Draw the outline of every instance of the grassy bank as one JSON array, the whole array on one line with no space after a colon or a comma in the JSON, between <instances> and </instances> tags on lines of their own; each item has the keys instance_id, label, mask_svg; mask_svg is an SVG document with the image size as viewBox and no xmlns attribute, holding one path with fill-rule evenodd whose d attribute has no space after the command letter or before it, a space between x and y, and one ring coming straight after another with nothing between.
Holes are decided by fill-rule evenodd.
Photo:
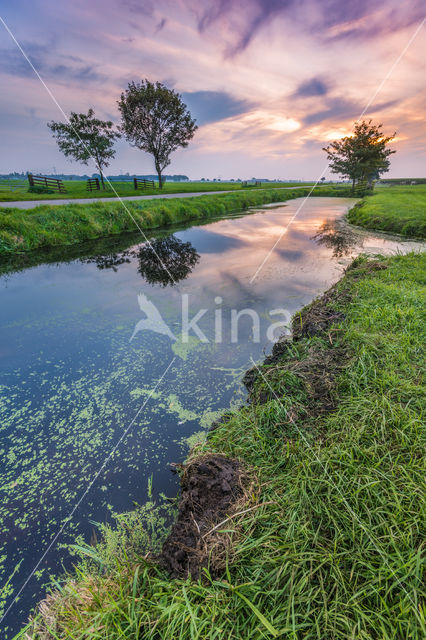
<instances>
[{"instance_id":1,"label":"grassy bank","mask_svg":"<svg viewBox=\"0 0 426 640\"><path fill-rule=\"evenodd\" d=\"M388 232L400 234L407 237L418 238L426 238L426 185L400 185L402 186L380 187L376 188L374 195L366 197L351 210L348 215L348 222L369 229L376 229Z\"/></svg>"},{"instance_id":2,"label":"grassy bank","mask_svg":"<svg viewBox=\"0 0 426 640\"><path fill-rule=\"evenodd\" d=\"M234 193L199 197L143 201L128 201L124 205L117 201L109 203L67 204L55 206L43 205L30 210L0 208L0 255L29 251L40 248L79 243L88 240L136 230L138 227L143 230L151 229L189 220L196 220L242 210L248 207L283 201L308 194L310 188L305 189L285 190L276 189L239 191ZM348 189L326 186L315 189L315 195L347 195Z\"/></svg>"},{"instance_id":3,"label":"grassy bank","mask_svg":"<svg viewBox=\"0 0 426 640\"><path fill-rule=\"evenodd\" d=\"M293 319L293 341L280 343L259 370L255 368L246 376L251 402L214 428L205 444L192 451L193 459L217 453L239 461L248 472L243 489L224 522L202 535L203 544L192 552L209 563L200 580L171 578L146 551L153 525L148 514L145 532L141 525L146 512L123 517L116 530L103 528L104 541L95 548L87 547L76 574L64 581L43 606L25 636L34 640L72 639L81 640L133 638L158 640L162 638L229 640L274 638L337 639L414 639L425 637L421 606L421 562L424 430L422 424L423 399L420 373L424 344L423 314L425 255L407 255L372 261L358 258L337 285Z\"/></svg>"},{"instance_id":4,"label":"grassy bank","mask_svg":"<svg viewBox=\"0 0 426 640\"><path fill-rule=\"evenodd\" d=\"M241 183L233 182L166 182L161 192L159 191L157 182L155 189L140 190L136 191L133 186L133 182L123 182L115 181L110 184L106 184L106 189L98 191L88 192L86 186L86 181L80 181L63 181L66 190L66 194L53 193L54 194L40 194L29 192L26 187L19 190L13 190L6 186L0 185L0 202L12 201L57 199L92 198L115 197L117 194L122 197L145 195L156 195L161 194L198 192L230 190L241 190ZM259 187L250 187L254 189L265 188L300 186L314 184L313 183L265 183Z\"/></svg>"}]
</instances>

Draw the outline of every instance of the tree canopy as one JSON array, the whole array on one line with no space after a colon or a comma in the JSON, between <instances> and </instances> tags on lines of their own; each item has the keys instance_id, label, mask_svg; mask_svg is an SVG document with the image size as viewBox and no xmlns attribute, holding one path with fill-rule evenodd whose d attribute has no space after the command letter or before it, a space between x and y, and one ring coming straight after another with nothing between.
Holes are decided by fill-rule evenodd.
<instances>
[{"instance_id":1,"label":"tree canopy","mask_svg":"<svg viewBox=\"0 0 426 640\"><path fill-rule=\"evenodd\" d=\"M162 172L170 163L170 155L180 147L187 147L197 128L195 121L178 93L159 82L153 83L145 79L140 83L131 82L117 103L121 114L121 130L131 145L153 155L160 188L163 184Z\"/></svg>"},{"instance_id":2,"label":"tree canopy","mask_svg":"<svg viewBox=\"0 0 426 640\"><path fill-rule=\"evenodd\" d=\"M109 166L111 159L115 156L114 141L121 136L114 128L113 122L101 120L95 117L94 110L90 108L87 114L71 112L68 123L57 122L51 121L48 126L52 132L60 149L65 156L87 165L90 159L93 159L100 173L103 188L105 188L103 173L105 168Z\"/></svg>"},{"instance_id":3,"label":"tree canopy","mask_svg":"<svg viewBox=\"0 0 426 640\"><path fill-rule=\"evenodd\" d=\"M397 133L388 136L382 132L382 124L374 125L370 120L356 123L354 129L354 134L332 143L323 149L327 154L331 171L352 180L353 190L356 184L371 187L374 180L387 171L390 165L389 156L396 152L387 147Z\"/></svg>"}]
</instances>

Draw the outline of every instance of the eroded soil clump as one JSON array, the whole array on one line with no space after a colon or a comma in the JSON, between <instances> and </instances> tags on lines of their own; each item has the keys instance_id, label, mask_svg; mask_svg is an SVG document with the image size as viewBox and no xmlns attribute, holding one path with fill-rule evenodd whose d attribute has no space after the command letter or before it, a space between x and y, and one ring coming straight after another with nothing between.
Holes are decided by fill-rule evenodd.
<instances>
[{"instance_id":1,"label":"eroded soil clump","mask_svg":"<svg viewBox=\"0 0 426 640\"><path fill-rule=\"evenodd\" d=\"M292 334L294 342L302 338L318 336L328 332L333 324L339 323L344 320L344 314L336 309L337 302L347 302L349 298L349 294L344 290L338 292L334 286L325 293L325 294L303 309L302 312L295 315L292 322Z\"/></svg>"},{"instance_id":2,"label":"eroded soil clump","mask_svg":"<svg viewBox=\"0 0 426 640\"><path fill-rule=\"evenodd\" d=\"M218 530L210 531L220 522L231 515L235 505L243 495L244 489L245 474L239 461L216 455L209 455L192 461L184 467L181 479L181 495L177 520L163 546L160 558L173 577L186 577L190 575L194 578L198 578L203 568L209 566L210 573L215 574L221 570L226 556L227 536L223 537Z\"/></svg>"}]
</instances>

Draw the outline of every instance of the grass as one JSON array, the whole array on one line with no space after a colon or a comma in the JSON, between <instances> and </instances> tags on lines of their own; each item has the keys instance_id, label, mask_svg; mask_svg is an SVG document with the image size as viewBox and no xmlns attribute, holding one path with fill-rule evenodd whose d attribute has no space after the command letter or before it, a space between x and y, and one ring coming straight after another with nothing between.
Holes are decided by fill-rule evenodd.
<instances>
[{"instance_id":1,"label":"grass","mask_svg":"<svg viewBox=\"0 0 426 640\"><path fill-rule=\"evenodd\" d=\"M85 559L78 565L76 574L56 583L56 589L43 605L24 636L33 640L158 639L264 640L269 638L392 640L424 638L421 545L424 521L424 397L421 384L421 370L424 354L424 279L426 256L410 254L373 261L358 258L333 290L296 316L293 324L294 338L261 367L251 390L251 402L210 433L208 441L191 453L193 458L210 452L240 459L257 485L243 512L220 527L232 541L232 559L218 575L213 565L199 581L170 579L141 543L141 524L123 517L116 530L103 527L103 541L96 547L79 548ZM147 521L145 536L152 529Z\"/></svg>"},{"instance_id":2,"label":"grass","mask_svg":"<svg viewBox=\"0 0 426 640\"><path fill-rule=\"evenodd\" d=\"M241 190L235 193L213 195L206 197L176 198L126 202L125 207L119 201L82 204L44 205L28 210L0 208L0 256L43 248L79 243L87 240L104 237L140 229L147 230L176 223L216 216L272 202L280 202L305 195L309 192L309 186L304 189L286 190L275 189L259 190ZM350 190L340 187L325 186L315 189L315 195L347 195Z\"/></svg>"},{"instance_id":3,"label":"grass","mask_svg":"<svg viewBox=\"0 0 426 640\"><path fill-rule=\"evenodd\" d=\"M376 229L399 234L408 237L426 238L426 185L422 185L381 187L377 187L374 195L366 197L348 213L348 222L370 229Z\"/></svg>"},{"instance_id":4,"label":"grass","mask_svg":"<svg viewBox=\"0 0 426 640\"><path fill-rule=\"evenodd\" d=\"M120 182L112 181L111 186L107 183L105 190L89 192L86 188L86 181L79 181L63 181L66 189L66 194L55 193L51 194L45 194L29 193L27 188L16 190L10 189L8 185L0 185L0 202L13 201L61 199L116 197L117 194L123 197L147 195L156 195L176 193L233 190L241 190L241 183L235 182L166 182L161 192L158 188L135 191L133 182ZM307 186L315 183L265 183L260 187L250 187L250 189L302 186Z\"/></svg>"}]
</instances>

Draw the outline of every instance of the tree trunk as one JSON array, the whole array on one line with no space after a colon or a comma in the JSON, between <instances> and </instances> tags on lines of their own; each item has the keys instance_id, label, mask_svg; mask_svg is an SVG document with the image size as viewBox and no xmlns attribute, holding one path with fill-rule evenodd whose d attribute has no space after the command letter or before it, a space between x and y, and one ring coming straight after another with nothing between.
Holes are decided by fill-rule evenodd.
<instances>
[{"instance_id":1,"label":"tree trunk","mask_svg":"<svg viewBox=\"0 0 426 640\"><path fill-rule=\"evenodd\" d=\"M159 188L161 189L163 188L163 184L162 171L159 165L160 164L155 163L155 166L158 177L159 184Z\"/></svg>"},{"instance_id":2,"label":"tree trunk","mask_svg":"<svg viewBox=\"0 0 426 640\"><path fill-rule=\"evenodd\" d=\"M356 192L355 191L355 178L353 178L352 183L352 193Z\"/></svg>"},{"instance_id":3,"label":"tree trunk","mask_svg":"<svg viewBox=\"0 0 426 640\"><path fill-rule=\"evenodd\" d=\"M101 169L99 169L100 173L101 181L102 185L102 189L105 190L105 186L103 174Z\"/></svg>"}]
</instances>

